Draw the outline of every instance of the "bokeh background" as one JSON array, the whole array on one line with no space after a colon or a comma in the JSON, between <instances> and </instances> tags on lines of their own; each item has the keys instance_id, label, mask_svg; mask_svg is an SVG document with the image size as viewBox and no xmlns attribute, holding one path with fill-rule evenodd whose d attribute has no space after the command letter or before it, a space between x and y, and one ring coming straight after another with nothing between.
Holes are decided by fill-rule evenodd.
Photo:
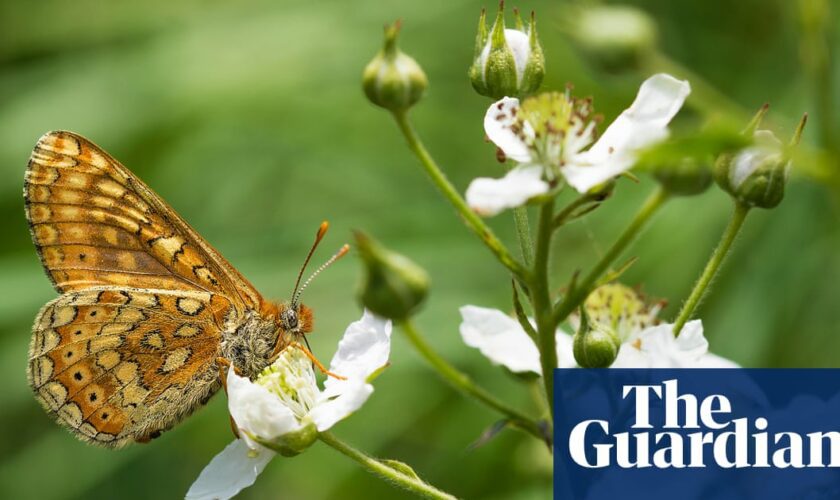
<instances>
[{"instance_id":1,"label":"bokeh background","mask_svg":"<svg viewBox=\"0 0 840 500\"><path fill-rule=\"evenodd\" d=\"M84 445L50 421L31 395L24 378L31 321L41 305L55 296L31 247L20 191L27 158L37 138L48 129L70 129L91 138L139 174L269 297L285 298L320 220L333 223L321 256L349 240L351 229L362 228L427 268L434 282L431 296L417 323L445 356L506 400L532 412L526 389L460 342L458 306L469 303L509 308L509 279L440 198L408 152L388 115L366 102L360 89L360 71L379 46L384 22L403 18L401 46L422 64L432 82L426 97L412 114L425 141L460 190L478 175L501 175L492 147L484 142L481 121L488 102L473 92L467 79L479 9L496 5L469 0L292 2L271 0L110 2L95 0L1 1L0 12L0 370L0 497L21 499L126 498L179 498L211 457L230 441L224 396L151 444L114 452ZM642 78L659 69L690 77L696 91L673 127L695 127L708 117L725 112L743 118L767 101L773 105L766 124L787 139L803 110L812 114L803 142L826 161L797 169L783 204L773 211L755 210L701 313L713 350L749 367L837 367L840 347L838 200L840 194L836 95L835 32L840 6L816 0L711 0L692 2L642 0L635 2L658 28L658 53L629 65L604 62L569 36L579 14L569 2L528 2L518 7L536 10L548 65L545 88L560 88L572 81L578 95L594 95L596 108L610 119L630 103ZM524 499L550 497L550 459L541 445L515 432L505 432L477 450L467 448L498 416L443 385L398 333L394 335L392 362L366 407L334 430L339 437L373 454L407 461L430 482L466 498ZM731 202L714 187L703 195L672 202L628 254L640 257L624 281L672 302L664 316L673 317L725 225ZM333 499L406 497L321 444L298 457L275 460L242 498ZM622 180L614 198L584 222L572 225L558 237L553 269L559 287L574 270L596 260L653 186L645 177L637 184ZM314 351L327 360L346 324L361 314L353 296L361 266L350 257L323 274L307 292L304 301L316 310L317 330L311 337ZM504 214L490 222L513 247L512 220ZM630 26L603 26L601 34L627 34Z\"/></svg>"}]
</instances>

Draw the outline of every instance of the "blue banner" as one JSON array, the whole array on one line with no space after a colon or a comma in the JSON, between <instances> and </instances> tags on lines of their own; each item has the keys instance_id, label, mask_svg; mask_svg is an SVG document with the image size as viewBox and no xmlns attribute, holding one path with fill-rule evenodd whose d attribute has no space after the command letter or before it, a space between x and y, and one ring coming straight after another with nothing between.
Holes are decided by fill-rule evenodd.
<instances>
[{"instance_id":1,"label":"blue banner","mask_svg":"<svg viewBox=\"0 0 840 500\"><path fill-rule=\"evenodd\" d=\"M556 369L555 373L555 499L606 500L639 500L840 499L840 369Z\"/></svg>"}]
</instances>

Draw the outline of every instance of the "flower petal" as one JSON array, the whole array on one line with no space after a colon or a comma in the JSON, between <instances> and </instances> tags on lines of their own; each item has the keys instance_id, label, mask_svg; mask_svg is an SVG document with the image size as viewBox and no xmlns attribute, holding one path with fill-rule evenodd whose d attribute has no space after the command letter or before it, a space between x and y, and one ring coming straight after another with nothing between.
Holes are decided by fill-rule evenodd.
<instances>
[{"instance_id":1,"label":"flower petal","mask_svg":"<svg viewBox=\"0 0 840 500\"><path fill-rule=\"evenodd\" d=\"M319 432L325 431L360 408L373 392L373 386L365 382L364 379L355 378L346 380L337 380L325 389L318 404L312 409L309 415L315 424Z\"/></svg>"},{"instance_id":2,"label":"flower petal","mask_svg":"<svg viewBox=\"0 0 840 500\"><path fill-rule=\"evenodd\" d=\"M583 193L632 167L635 162L635 152L667 137L667 125L680 109L691 90L688 82L679 80L667 74L656 74L649 78L642 84L632 105L618 116L601 137L589 150L576 156L562 171L567 180L574 188Z\"/></svg>"},{"instance_id":3,"label":"flower petal","mask_svg":"<svg viewBox=\"0 0 840 500\"><path fill-rule=\"evenodd\" d=\"M636 98L630 107L622 113L624 117L638 123L646 123L662 127L666 127L683 105L685 100L691 91L690 84L686 81L677 79L667 74L659 73L650 77L642 83Z\"/></svg>"},{"instance_id":4,"label":"flower petal","mask_svg":"<svg viewBox=\"0 0 840 500\"><path fill-rule=\"evenodd\" d=\"M391 321L377 316L366 309L361 319L350 324L347 328L330 363L330 371L349 379L357 379L364 382L372 374L387 364L390 353L390 341L392 329ZM330 377L325 381L325 388L340 382L340 380Z\"/></svg>"},{"instance_id":5,"label":"flower petal","mask_svg":"<svg viewBox=\"0 0 840 500\"><path fill-rule=\"evenodd\" d=\"M708 343L703 334L702 322L698 319L687 323L683 328L678 338L673 336L673 324L661 324L632 334L621 347L617 358L611 367L620 368L673 368L700 367L701 360L708 352Z\"/></svg>"},{"instance_id":6,"label":"flower petal","mask_svg":"<svg viewBox=\"0 0 840 500\"><path fill-rule=\"evenodd\" d=\"M527 64L531 54L531 49L529 37L525 32L514 29L505 29L505 37L507 45L513 55L517 77L517 84L521 83Z\"/></svg>"},{"instance_id":7,"label":"flower petal","mask_svg":"<svg viewBox=\"0 0 840 500\"><path fill-rule=\"evenodd\" d=\"M216 455L202 471L185 496L187 500L222 500L230 498L246 487L252 485L271 459L275 456L274 452L265 448L251 449L245 441L238 439L228 445L223 451Z\"/></svg>"},{"instance_id":8,"label":"flower petal","mask_svg":"<svg viewBox=\"0 0 840 500\"><path fill-rule=\"evenodd\" d=\"M466 200L471 209L482 216L493 216L506 209L523 205L531 198L549 192L549 185L542 178L543 167L536 165L522 165L510 170L502 179L478 178L473 180L466 191Z\"/></svg>"},{"instance_id":9,"label":"flower petal","mask_svg":"<svg viewBox=\"0 0 840 500\"><path fill-rule=\"evenodd\" d=\"M708 352L709 343L704 337L702 321L698 320L693 320L684 325L678 337L674 337L673 332L673 325L669 324L658 326L658 337L653 337L658 341L655 346L651 345L647 350L654 352L658 350L663 353L668 352L675 356L674 360L682 360L695 363L704 355Z\"/></svg>"},{"instance_id":10,"label":"flower petal","mask_svg":"<svg viewBox=\"0 0 840 500\"><path fill-rule=\"evenodd\" d=\"M460 327L460 332L464 341L468 346L476 348L494 363L502 365L514 372L528 372L541 373L539 351L532 340L522 328L516 320L495 309L468 305L460 308L462 319Z\"/></svg>"},{"instance_id":11,"label":"flower petal","mask_svg":"<svg viewBox=\"0 0 840 500\"><path fill-rule=\"evenodd\" d=\"M373 386L366 382L369 377L388 363L390 352L390 342L392 327L391 321L377 316L366 309L361 319L349 325L330 364L330 371L345 378L344 380L328 377L324 384L325 389L319 396L319 400L309 413L319 432L323 432L361 407L373 391Z\"/></svg>"},{"instance_id":12,"label":"flower petal","mask_svg":"<svg viewBox=\"0 0 840 500\"><path fill-rule=\"evenodd\" d=\"M228 401L229 411L237 426L245 431L266 441L270 441L289 432L294 432L300 430L301 426L290 409L281 402L280 398L261 385L255 384L247 378L238 376L232 366L228 373L227 382ZM254 443L243 432L243 437L254 450L259 447Z\"/></svg>"},{"instance_id":13,"label":"flower petal","mask_svg":"<svg viewBox=\"0 0 840 500\"><path fill-rule=\"evenodd\" d=\"M517 133L514 129L518 122L516 115L519 109L519 99L506 97L490 105L484 117L484 127L487 137L504 152L506 157L521 163L530 163L534 160L528 140L533 139L534 131L526 121L522 125L522 130Z\"/></svg>"}]
</instances>

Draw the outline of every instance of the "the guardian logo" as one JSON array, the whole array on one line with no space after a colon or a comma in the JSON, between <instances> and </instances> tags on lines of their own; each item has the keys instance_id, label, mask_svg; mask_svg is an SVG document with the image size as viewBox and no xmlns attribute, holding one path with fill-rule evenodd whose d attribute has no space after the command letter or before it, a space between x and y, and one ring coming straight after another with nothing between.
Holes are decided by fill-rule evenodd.
<instances>
[{"instance_id":1,"label":"the guardian logo","mask_svg":"<svg viewBox=\"0 0 840 500\"><path fill-rule=\"evenodd\" d=\"M840 500L840 369L799 369L787 370L749 369L558 369L555 373L555 454L554 495L557 500L666 500L681 499L704 500Z\"/></svg>"},{"instance_id":2,"label":"the guardian logo","mask_svg":"<svg viewBox=\"0 0 840 500\"><path fill-rule=\"evenodd\" d=\"M768 433L768 418L732 417L732 403L726 395L714 394L699 399L694 394L680 394L678 379L670 379L656 385L623 385L621 398L633 400L634 416L631 430L611 433L610 421L602 419L588 419L580 422L572 428L568 440L569 453L574 462L585 468L601 468L616 465L622 468L668 468L705 467L709 449L716 465L723 468L766 467L840 467L840 431L817 431L804 434L783 431ZM651 419L651 398L662 400L662 426L653 426ZM586 450L594 450L594 458ZM827 457L824 451L826 447L830 450Z\"/></svg>"}]
</instances>

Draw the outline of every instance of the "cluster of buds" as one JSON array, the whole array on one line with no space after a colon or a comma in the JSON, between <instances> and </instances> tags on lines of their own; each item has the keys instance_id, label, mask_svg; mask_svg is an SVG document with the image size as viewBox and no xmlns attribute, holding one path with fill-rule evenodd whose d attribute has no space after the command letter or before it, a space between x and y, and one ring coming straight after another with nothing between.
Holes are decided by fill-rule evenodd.
<instances>
[{"instance_id":1,"label":"cluster of buds","mask_svg":"<svg viewBox=\"0 0 840 500\"><path fill-rule=\"evenodd\" d=\"M535 13L531 13L530 22L526 30L518 10L514 9L516 20L515 29L505 28L504 9L504 2L501 1L496 19L489 31L486 22L486 11L481 12L476 40L474 61L469 71L469 76L473 87L479 94L496 99L508 96L513 97L522 97L533 93L539 88L544 76L545 68L543 52L539 42L536 28Z\"/></svg>"},{"instance_id":2,"label":"cluster of buds","mask_svg":"<svg viewBox=\"0 0 840 500\"><path fill-rule=\"evenodd\" d=\"M758 129L769 108L766 104L757 113L745 130L743 134L751 135L754 141L753 145L734 154L727 154L719 157L714 168L714 178L718 185L739 203L748 207L773 208L782 201L791 166L790 152L799 144L807 119L807 113L802 117L787 148L783 144L771 131Z\"/></svg>"}]
</instances>

